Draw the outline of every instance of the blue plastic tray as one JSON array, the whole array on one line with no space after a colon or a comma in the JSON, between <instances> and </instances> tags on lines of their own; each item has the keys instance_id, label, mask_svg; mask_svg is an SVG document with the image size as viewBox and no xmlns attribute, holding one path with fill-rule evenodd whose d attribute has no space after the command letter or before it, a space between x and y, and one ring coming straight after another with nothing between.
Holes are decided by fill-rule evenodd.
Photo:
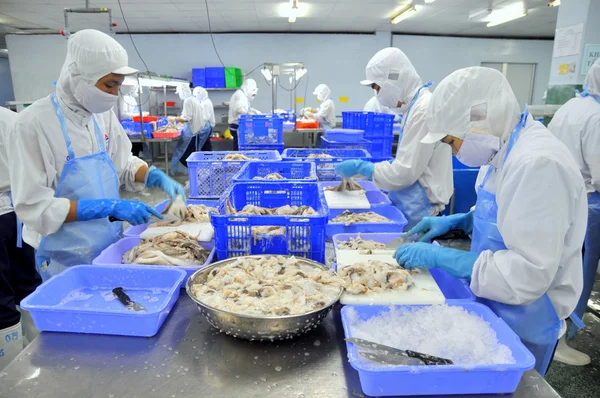
<instances>
[{"instance_id":1,"label":"blue plastic tray","mask_svg":"<svg viewBox=\"0 0 600 398\"><path fill-rule=\"evenodd\" d=\"M233 207L238 210L249 204L270 208L280 207L285 205L298 206L309 205L319 213L315 216L288 216L230 215L226 214L226 200L222 200L219 206L219 215L212 215L212 221L215 231L215 239L218 259L222 260L231 257L260 254L281 254L307 258L324 263L325 249L325 228L327 224L328 210L323 194L316 183L292 182L275 183L253 182L242 182L234 184L226 193L224 197L229 199ZM256 235L251 231L254 226L280 226L285 227L287 233L279 235Z\"/></svg>"},{"instance_id":2,"label":"blue plastic tray","mask_svg":"<svg viewBox=\"0 0 600 398\"><path fill-rule=\"evenodd\" d=\"M283 144L283 123L284 119L276 115L241 115L239 119L238 142L240 147L243 145L270 144Z\"/></svg>"},{"instance_id":3,"label":"blue plastic tray","mask_svg":"<svg viewBox=\"0 0 600 398\"><path fill-rule=\"evenodd\" d=\"M122 265L122 259L124 254L138 244L142 238L139 237L127 237L129 238L124 238L114 243L103 250L99 256L94 259L92 263L94 265L107 266L117 266ZM199 269L206 267L212 263L215 255L214 241L209 242L198 242L202 247L210 251L210 253L206 261L203 265L196 267L191 267L177 266L176 268L186 271L186 279ZM173 265L166 265L157 264L152 267L169 268L173 268ZM148 267L148 265L129 264L124 264L128 266L144 267ZM183 283L181 288L184 288Z\"/></svg>"},{"instance_id":4,"label":"blue plastic tray","mask_svg":"<svg viewBox=\"0 0 600 398\"><path fill-rule=\"evenodd\" d=\"M335 180L340 178L335 171L335 165L349 159L355 159L368 160L372 157L368 152L363 149L316 149L294 148L286 148L282 154L282 159L286 161L310 161L315 163L317 167L317 176L319 180ZM307 157L313 154L328 154L332 156L332 158L309 158Z\"/></svg>"},{"instance_id":5,"label":"blue plastic tray","mask_svg":"<svg viewBox=\"0 0 600 398\"><path fill-rule=\"evenodd\" d=\"M358 142L363 139L364 134L364 130L354 129L343 129L345 128L340 129L334 129L328 130L325 134L325 138L331 141L340 142L348 142L346 143Z\"/></svg>"},{"instance_id":6,"label":"blue plastic tray","mask_svg":"<svg viewBox=\"0 0 600 398\"><path fill-rule=\"evenodd\" d=\"M398 233L402 232L407 223L407 221L404 215L399 209L394 206L379 206L368 209L350 209L355 213L371 212L371 211L381 215L393 221L392 223L362 223L352 224L347 226L343 224L334 223L327 223L327 238L332 239L333 235L344 233L370 233L387 232ZM330 209L329 220L331 220L344 211L346 209Z\"/></svg>"},{"instance_id":7,"label":"blue plastic tray","mask_svg":"<svg viewBox=\"0 0 600 398\"><path fill-rule=\"evenodd\" d=\"M131 225L124 231L123 236L126 237L139 237L141 233L145 231L148 227L150 223L133 226ZM187 199L187 203L196 205L203 204L207 206L216 208L219 202L218 199L209 200L195 199ZM160 213L164 210L167 204L170 200L167 199L161 202L153 208Z\"/></svg>"},{"instance_id":8,"label":"blue plastic tray","mask_svg":"<svg viewBox=\"0 0 600 398\"><path fill-rule=\"evenodd\" d=\"M271 161L267 162L249 162L244 165L233 179L233 183L244 182L256 182L253 177L264 177L269 174L274 173L278 173L287 180L260 180L264 182L279 183L289 180L301 180L295 182L316 182L317 180L315 163L309 162L292 162Z\"/></svg>"},{"instance_id":9,"label":"blue plastic tray","mask_svg":"<svg viewBox=\"0 0 600 398\"><path fill-rule=\"evenodd\" d=\"M186 275L185 271L172 267L107 266L81 265L71 267L42 284L30 295L21 301L21 307L29 311L37 328L42 331L85 333L151 337L157 333L179 296L181 285ZM137 311L129 310L111 293L114 287L122 287L132 300L145 307L147 311Z\"/></svg>"},{"instance_id":10,"label":"blue plastic tray","mask_svg":"<svg viewBox=\"0 0 600 398\"><path fill-rule=\"evenodd\" d=\"M372 141L364 139L354 142L334 141L330 140L325 137L321 137L321 147L324 149L363 149L370 153L372 148Z\"/></svg>"},{"instance_id":11,"label":"blue plastic tray","mask_svg":"<svg viewBox=\"0 0 600 398\"><path fill-rule=\"evenodd\" d=\"M220 198L227 189L231 186L233 178L247 161L229 160L223 160L228 154L237 153L260 160L282 160L281 155L275 150L268 150L264 151L240 151L236 152L232 151L194 152L187 158L190 187L190 197L197 198Z\"/></svg>"},{"instance_id":12,"label":"blue plastic tray","mask_svg":"<svg viewBox=\"0 0 600 398\"><path fill-rule=\"evenodd\" d=\"M484 365L467 368L453 365L437 366L401 366L395 367L379 365L361 358L354 344L346 343L350 365L358 372L362 390L366 395L377 396L407 396L485 394L502 394L511 393L515 391L524 372L533 368L536 360L513 331L487 307L478 303L457 303L449 305L459 306L482 317L495 330L499 342L510 348L516 363L503 365ZM372 317L390 311L390 306L344 306L340 312L346 338L353 337L353 331L348 318L348 311L355 310L361 320L367 320ZM395 308L420 308L425 306L419 305L402 305Z\"/></svg>"}]
</instances>

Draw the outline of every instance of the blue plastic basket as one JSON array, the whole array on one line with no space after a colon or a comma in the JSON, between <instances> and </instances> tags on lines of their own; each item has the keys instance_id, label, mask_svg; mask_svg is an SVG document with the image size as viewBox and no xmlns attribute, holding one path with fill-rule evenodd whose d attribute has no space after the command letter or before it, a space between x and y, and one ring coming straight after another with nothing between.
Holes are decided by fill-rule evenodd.
<instances>
[{"instance_id":1,"label":"blue plastic basket","mask_svg":"<svg viewBox=\"0 0 600 398\"><path fill-rule=\"evenodd\" d=\"M481 317L495 330L499 343L505 344L511 351L516 363L512 364L475 366L469 368L455 365L433 366L397 366L381 365L362 358L353 344L346 342L350 365L358 372L362 390L368 396L403 396L489 394L507 394L515 391L524 372L533 368L536 360L513 331L487 307L475 302L465 302L448 304L454 306L459 306ZM361 320L366 320L391 310L389 306L348 306L342 307L341 316L345 337L350 338L354 336L348 313L354 309ZM415 309L425 307L422 305L399 305L396 309Z\"/></svg>"},{"instance_id":2,"label":"blue plastic basket","mask_svg":"<svg viewBox=\"0 0 600 398\"><path fill-rule=\"evenodd\" d=\"M225 81L225 68L221 66L219 67L205 67L206 84L205 88L226 88Z\"/></svg>"},{"instance_id":3,"label":"blue plastic basket","mask_svg":"<svg viewBox=\"0 0 600 398\"><path fill-rule=\"evenodd\" d=\"M267 151L241 151L237 152L231 151L199 152L192 153L187 159L190 185L190 192L189 196L193 198L218 198L222 196L232 183L233 178L247 161L231 160L223 160L229 154L239 153L258 160L281 160L281 156L276 150L269 150Z\"/></svg>"},{"instance_id":4,"label":"blue plastic basket","mask_svg":"<svg viewBox=\"0 0 600 398\"><path fill-rule=\"evenodd\" d=\"M388 137L377 137L369 138L372 142L372 146L371 153L372 157L383 158L387 158L392 157L392 153L394 137L390 136Z\"/></svg>"},{"instance_id":5,"label":"blue plastic basket","mask_svg":"<svg viewBox=\"0 0 600 398\"><path fill-rule=\"evenodd\" d=\"M150 223L136 225L135 226L131 225L123 232L123 237L139 237L141 233L145 231ZM192 204L196 205L203 204L207 206L216 208L219 202L218 199L214 199L210 200L206 199L188 199L186 204ZM157 204L154 208L157 212L162 213L167 205L171 200L167 199Z\"/></svg>"},{"instance_id":6,"label":"blue plastic basket","mask_svg":"<svg viewBox=\"0 0 600 398\"><path fill-rule=\"evenodd\" d=\"M238 143L240 147L243 145L270 144L283 144L283 119L276 115L241 115L239 118Z\"/></svg>"},{"instance_id":7,"label":"blue plastic basket","mask_svg":"<svg viewBox=\"0 0 600 398\"><path fill-rule=\"evenodd\" d=\"M283 183L241 182L233 185L225 194L235 209L240 211L246 204L272 208L288 205L293 206L310 206L319 213L315 216L278 216L230 215L226 214L226 199L222 200L219 206L219 214L212 217L213 222L218 260L233 257L262 254L273 254L292 255L311 259L323 263L325 259L325 231L328 215L328 209L322 192L316 183ZM277 234L259 235L252 230L257 226L276 226L285 227L285 234Z\"/></svg>"},{"instance_id":8,"label":"blue plastic basket","mask_svg":"<svg viewBox=\"0 0 600 398\"><path fill-rule=\"evenodd\" d=\"M342 112L342 127L346 129L359 129L365 131L364 138L370 139L371 137L378 136L393 136L393 127L395 115L381 113L367 112Z\"/></svg>"},{"instance_id":9,"label":"blue plastic basket","mask_svg":"<svg viewBox=\"0 0 600 398\"><path fill-rule=\"evenodd\" d=\"M343 129L333 129L326 131L325 136L328 140L337 142L341 142L356 143L362 140L364 135L364 130L354 129L347 129L341 128Z\"/></svg>"},{"instance_id":10,"label":"blue plastic basket","mask_svg":"<svg viewBox=\"0 0 600 398\"><path fill-rule=\"evenodd\" d=\"M242 167L240 171L233 179L233 183L244 182L256 182L253 177L264 177L269 174L274 173L278 173L287 180L301 180L293 182L317 182L315 163L309 162L292 162L272 161L270 162L248 162ZM274 183L280 183L286 180L259 180L263 182Z\"/></svg>"},{"instance_id":11,"label":"blue plastic basket","mask_svg":"<svg viewBox=\"0 0 600 398\"><path fill-rule=\"evenodd\" d=\"M205 87L206 85L206 73L205 68L193 68L192 71L192 83L194 87Z\"/></svg>"},{"instance_id":12,"label":"blue plastic basket","mask_svg":"<svg viewBox=\"0 0 600 398\"><path fill-rule=\"evenodd\" d=\"M102 251L100 255L93 260L92 264L102 266L119 266L123 265L123 255L137 245L141 239L140 237L126 237L112 244ZM201 266L193 267L177 266L177 268L186 271L186 279L199 269L206 267L212 263L215 254L214 241L209 242L198 242L202 247L210 251L210 253L205 263ZM157 264L152 267L166 268L172 268L174 265L166 265ZM147 265L129 264L124 264L128 266L147 267ZM182 288L185 286L182 283Z\"/></svg>"},{"instance_id":13,"label":"blue plastic basket","mask_svg":"<svg viewBox=\"0 0 600 398\"><path fill-rule=\"evenodd\" d=\"M246 145L248 144L240 145L239 146L239 150L242 151L259 151L274 150L281 154L283 152L284 148L284 144L280 144L254 144Z\"/></svg>"},{"instance_id":14,"label":"blue plastic basket","mask_svg":"<svg viewBox=\"0 0 600 398\"><path fill-rule=\"evenodd\" d=\"M340 178L335 171L335 165L349 159L355 159L368 160L372 157L367 151L359 149L316 149L294 148L288 148L283 151L282 156L283 160L290 161L296 161L301 160L315 162L317 169L317 176L319 180L335 180ZM319 154L327 154L333 157L331 158L309 158L310 155L316 155Z\"/></svg>"},{"instance_id":15,"label":"blue plastic basket","mask_svg":"<svg viewBox=\"0 0 600 398\"><path fill-rule=\"evenodd\" d=\"M370 153L372 149L372 141L366 140L367 139L362 139L356 142L349 142L331 141L325 137L321 137L321 147L324 149L363 149Z\"/></svg>"},{"instance_id":16,"label":"blue plastic basket","mask_svg":"<svg viewBox=\"0 0 600 398\"><path fill-rule=\"evenodd\" d=\"M468 282L463 279L453 277L444 270L440 268L433 268L429 270L446 299L446 303L473 302L476 298L471 290ZM386 244L395 239L402 237L402 233L360 233L361 238L365 240L373 240L381 243ZM335 252L337 256L339 242L343 241L347 241L351 238L355 238L359 235L356 233L350 234L337 234L332 237Z\"/></svg>"},{"instance_id":17,"label":"blue plastic basket","mask_svg":"<svg viewBox=\"0 0 600 398\"><path fill-rule=\"evenodd\" d=\"M21 301L21 307L30 312L36 326L41 331L85 333L151 337L157 333L179 296L181 285L187 273L177 267L131 266L111 266L81 265L68 268L60 274L53 277L38 287L36 291ZM136 311L127 309L112 293L113 288L122 287L132 300L146 308L147 311Z\"/></svg>"},{"instance_id":18,"label":"blue plastic basket","mask_svg":"<svg viewBox=\"0 0 600 398\"><path fill-rule=\"evenodd\" d=\"M332 239L333 235L344 233L370 233L387 232L398 233L402 232L407 223L407 221L404 215L399 209L394 206L379 206L368 209L352 209L352 213L375 212L393 221L389 223L360 223L352 224L347 226L340 223L327 223L327 238ZM329 220L331 220L344 211L344 209L330 209Z\"/></svg>"}]
</instances>

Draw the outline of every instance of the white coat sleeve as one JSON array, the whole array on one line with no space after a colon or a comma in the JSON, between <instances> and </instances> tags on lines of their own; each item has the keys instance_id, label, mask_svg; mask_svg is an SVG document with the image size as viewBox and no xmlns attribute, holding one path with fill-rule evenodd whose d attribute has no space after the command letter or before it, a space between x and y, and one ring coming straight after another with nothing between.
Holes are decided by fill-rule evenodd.
<instances>
[{"instance_id":1,"label":"white coat sleeve","mask_svg":"<svg viewBox=\"0 0 600 398\"><path fill-rule=\"evenodd\" d=\"M497 194L498 213L497 224L507 249L494 252L487 250L483 251L475 263L470 286L475 295L507 304L517 305L529 303L539 298L548 290L558 271L560 259L564 250L565 237L570 227L570 221L573 216L573 194L564 188L569 185L568 178L562 169L554 160L546 158L539 158L512 165L513 170L506 175Z\"/></svg>"},{"instance_id":2,"label":"white coat sleeve","mask_svg":"<svg viewBox=\"0 0 600 398\"><path fill-rule=\"evenodd\" d=\"M373 179L374 183L381 189L389 191L400 190L408 187L417 181L424 172L432 157L436 145L446 145L442 143L428 144L424 144L419 141L428 133L428 129L426 121L426 109L413 109L404 132L403 137L397 152L396 157L393 163L383 162L375 164Z\"/></svg>"},{"instance_id":3,"label":"white coat sleeve","mask_svg":"<svg viewBox=\"0 0 600 398\"><path fill-rule=\"evenodd\" d=\"M595 114L584 124L581 134L581 144L583 159L589 169L591 176L591 182L596 191L600 192L600 114Z\"/></svg>"},{"instance_id":4,"label":"white coat sleeve","mask_svg":"<svg viewBox=\"0 0 600 398\"><path fill-rule=\"evenodd\" d=\"M331 109L334 105L333 101L325 100L320 106L317 111L314 115L315 120L320 120L324 119L326 120L328 119L328 115L331 113Z\"/></svg>"},{"instance_id":5,"label":"white coat sleeve","mask_svg":"<svg viewBox=\"0 0 600 398\"><path fill-rule=\"evenodd\" d=\"M19 118L15 124L8 131L7 149L8 159L8 170L11 182L11 189L16 213L27 227L43 236L49 235L57 231L63 224L66 218L71 204L68 199L55 197L55 187L57 176L57 171L52 153L43 128L53 128L50 121L43 122L33 117L28 118ZM55 128L60 128L57 121Z\"/></svg>"},{"instance_id":6,"label":"white coat sleeve","mask_svg":"<svg viewBox=\"0 0 600 398\"><path fill-rule=\"evenodd\" d=\"M189 121L193 119L194 111L193 106L193 102L192 104L193 98L191 97L184 99L182 114L181 113L181 118L187 121Z\"/></svg>"},{"instance_id":7,"label":"white coat sleeve","mask_svg":"<svg viewBox=\"0 0 600 398\"><path fill-rule=\"evenodd\" d=\"M233 105L235 110L235 114L239 115L244 114L248 112L249 102L247 98L245 96L243 92L236 92L235 104L231 104Z\"/></svg>"},{"instance_id":8,"label":"white coat sleeve","mask_svg":"<svg viewBox=\"0 0 600 398\"><path fill-rule=\"evenodd\" d=\"M113 162L119 178L119 185L129 191L135 192L143 190L145 186L144 183L136 182L135 175L140 167L148 165L144 161L132 155L131 149L132 145L127 135L113 112L108 112L103 115L108 121L111 139L107 150Z\"/></svg>"}]
</instances>

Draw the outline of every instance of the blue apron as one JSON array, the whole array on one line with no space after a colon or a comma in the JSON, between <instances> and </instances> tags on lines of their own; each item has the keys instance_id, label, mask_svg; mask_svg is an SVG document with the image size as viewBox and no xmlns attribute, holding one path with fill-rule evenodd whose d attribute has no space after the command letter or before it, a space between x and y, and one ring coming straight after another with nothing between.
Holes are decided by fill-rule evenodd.
<instances>
[{"instance_id":1,"label":"blue apron","mask_svg":"<svg viewBox=\"0 0 600 398\"><path fill-rule=\"evenodd\" d=\"M178 163L188 147L191 141L194 137L194 134L191 129L189 122L185 122L182 134L177 144L172 156L171 167L171 172L174 174Z\"/></svg>"},{"instance_id":2,"label":"blue apron","mask_svg":"<svg viewBox=\"0 0 600 398\"><path fill-rule=\"evenodd\" d=\"M477 298L480 302L484 304L505 321L520 338L522 342L532 353L536 359L535 369L544 377L552 360L562 324L548 295L546 293L538 299L526 305L510 305L487 299ZM476 207L474 213L471 251L480 253L485 250L490 250L494 252L507 249L497 226L497 216L498 210L495 194L485 190L484 187L493 168L489 167L487 174L478 189ZM526 122L529 113L526 105L520 121L512 132L501 167L506 161Z\"/></svg>"},{"instance_id":3,"label":"blue apron","mask_svg":"<svg viewBox=\"0 0 600 398\"><path fill-rule=\"evenodd\" d=\"M431 209L430 202L422 185L417 181L410 186L403 189L389 192L389 198L396 207L401 210L408 220L405 230L408 230L415 226L422 218L430 215ZM403 116L403 121L398 135L402 138L405 125L408 119L409 113L411 109L416 102L422 89L430 87L433 82L429 81L421 87L413 97L406 111ZM400 148L400 141L397 147Z\"/></svg>"},{"instance_id":4,"label":"blue apron","mask_svg":"<svg viewBox=\"0 0 600 398\"><path fill-rule=\"evenodd\" d=\"M199 132L196 138L196 151L200 151L203 146L208 139L210 139L210 137L212 133L212 127L210 122L207 122L203 129Z\"/></svg>"},{"instance_id":5,"label":"blue apron","mask_svg":"<svg viewBox=\"0 0 600 398\"><path fill-rule=\"evenodd\" d=\"M108 246L117 240L122 230L122 222L109 222L108 218L64 223L58 231L42 238L36 254L36 263L38 270L44 281L61 272L68 267L80 264L89 264ZM65 198L71 201L77 201L81 199L119 199L119 180L113 163L106 151L102 132L93 115L94 127L99 152L76 159L63 114L55 94L51 98L63 133L68 153L68 157L58 182L55 197Z\"/></svg>"}]
</instances>

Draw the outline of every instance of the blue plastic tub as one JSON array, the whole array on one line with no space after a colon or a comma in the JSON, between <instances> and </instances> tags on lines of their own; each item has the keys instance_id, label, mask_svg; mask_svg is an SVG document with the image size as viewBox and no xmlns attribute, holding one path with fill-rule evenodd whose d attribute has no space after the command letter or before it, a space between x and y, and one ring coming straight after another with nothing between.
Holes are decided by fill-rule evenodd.
<instances>
[{"instance_id":1,"label":"blue plastic tub","mask_svg":"<svg viewBox=\"0 0 600 398\"><path fill-rule=\"evenodd\" d=\"M393 136L393 127L395 115L381 113L367 112L342 112L342 127L349 129L359 129L365 131L364 138L369 139L376 136Z\"/></svg>"},{"instance_id":2,"label":"blue plastic tub","mask_svg":"<svg viewBox=\"0 0 600 398\"><path fill-rule=\"evenodd\" d=\"M137 237L130 237L121 239L103 250L99 256L94 259L92 263L94 265L107 266L119 266L123 264L122 259L124 254L135 246L140 242L141 238ZM215 255L214 241L209 242L198 242L202 247L210 251L207 261L203 265L196 267L187 267L181 266L175 267L186 272L186 279L199 269L206 267L212 263ZM173 265L166 265L157 264L152 267L169 268L173 268ZM128 264L124 264L128 266L147 267L149 265Z\"/></svg>"},{"instance_id":3,"label":"blue plastic tub","mask_svg":"<svg viewBox=\"0 0 600 398\"><path fill-rule=\"evenodd\" d=\"M346 226L345 224L328 222L327 227L327 238L330 239L336 234L349 233L365 233L388 232L398 233L402 232L407 223L407 221L404 215L399 209L394 206L378 206L367 209L352 209L353 213L373 212L379 214L393 221L390 223L357 223ZM329 220L332 220L346 209L330 209Z\"/></svg>"},{"instance_id":4,"label":"blue plastic tub","mask_svg":"<svg viewBox=\"0 0 600 398\"><path fill-rule=\"evenodd\" d=\"M356 129L349 129L341 128L343 129L336 128L338 129L334 129L328 130L325 134L325 136L329 141L355 143L363 139L364 134L364 130Z\"/></svg>"},{"instance_id":5,"label":"blue plastic tub","mask_svg":"<svg viewBox=\"0 0 600 398\"><path fill-rule=\"evenodd\" d=\"M283 160L288 161L296 161L300 160L305 161L310 161L315 163L317 168L317 177L321 180L335 180L340 178L335 171L335 165L349 159L355 159L368 160L372 157L367 151L358 149L316 149L294 148L288 148L283 151L282 156ZM319 154L327 154L333 157L331 158L309 158L310 155L316 155Z\"/></svg>"},{"instance_id":6,"label":"blue plastic tub","mask_svg":"<svg viewBox=\"0 0 600 398\"><path fill-rule=\"evenodd\" d=\"M280 144L249 144L239 145L239 150L242 151L261 151L274 150L281 154L283 152L284 148L284 144L282 143Z\"/></svg>"},{"instance_id":7,"label":"blue plastic tub","mask_svg":"<svg viewBox=\"0 0 600 398\"><path fill-rule=\"evenodd\" d=\"M226 199L221 200L219 207L219 215L212 215L212 221L215 231L215 239L218 259L223 260L230 257L264 254L280 254L308 258L323 263L325 258L325 228L327 224L328 210L323 194L316 183L300 182L266 183L262 182L241 182L233 185L224 195L236 210L240 210L247 205L253 205L274 208L286 205L295 206L311 206L319 215L311 216L282 216L236 215L226 214ZM252 228L257 226L276 226L285 227L285 234L273 234L259 235L253 232Z\"/></svg>"},{"instance_id":8,"label":"blue plastic tub","mask_svg":"<svg viewBox=\"0 0 600 398\"><path fill-rule=\"evenodd\" d=\"M181 285L186 275L186 271L173 267L108 266L81 265L72 267L45 282L21 302L21 307L30 312L36 326L41 331L84 333L151 337L157 333L179 296ZM112 293L113 288L122 287L132 300L144 307L148 311L135 311L127 309Z\"/></svg>"},{"instance_id":9,"label":"blue plastic tub","mask_svg":"<svg viewBox=\"0 0 600 398\"><path fill-rule=\"evenodd\" d=\"M370 153L372 149L372 141L366 140L367 139L362 139L356 142L350 142L332 141L325 137L321 137L321 147L324 149L363 149Z\"/></svg>"},{"instance_id":10,"label":"blue plastic tub","mask_svg":"<svg viewBox=\"0 0 600 398\"><path fill-rule=\"evenodd\" d=\"M205 88L226 88L225 75L225 68L221 66L217 67L206 67L205 70L206 84Z\"/></svg>"},{"instance_id":11,"label":"blue plastic tub","mask_svg":"<svg viewBox=\"0 0 600 398\"><path fill-rule=\"evenodd\" d=\"M244 164L248 162L243 160L223 160L229 154L239 153L258 160L281 160L281 155L275 150L267 151L240 151L236 152L232 151L196 152L192 153L187 159L190 187L190 192L189 196L193 198L220 198L231 185L234 177L239 171Z\"/></svg>"},{"instance_id":12,"label":"blue plastic tub","mask_svg":"<svg viewBox=\"0 0 600 398\"><path fill-rule=\"evenodd\" d=\"M362 390L366 395L375 396L463 395L470 394L508 394L515 391L524 373L534 367L535 359L513 331L487 307L476 302L448 304L454 306L459 306L482 317L495 330L499 342L509 347L516 363L503 365L483 365L468 368L454 365L434 366L400 366L394 367L375 363L362 358L353 344L346 342L350 365L358 372ZM348 317L348 311L355 310L362 321L391 310L389 306L375 306L344 306L340 312L346 338L353 337L353 330ZM424 307L423 305L403 305L394 307L413 309Z\"/></svg>"},{"instance_id":13,"label":"blue plastic tub","mask_svg":"<svg viewBox=\"0 0 600 398\"><path fill-rule=\"evenodd\" d=\"M439 268L434 268L429 270L431 274L437 283L445 298L447 303L472 302L476 300L475 294L474 296L467 281L463 279L453 277L444 270ZM361 238L365 240L372 240L386 244L396 238L400 238L403 234L399 233L360 233ZM338 246L339 241L347 241L351 238L355 238L359 235L356 233L350 234L337 234L332 237L335 252L337 258Z\"/></svg>"},{"instance_id":14,"label":"blue plastic tub","mask_svg":"<svg viewBox=\"0 0 600 398\"><path fill-rule=\"evenodd\" d=\"M238 143L240 147L243 145L271 144L283 144L283 123L284 119L276 115L241 115L238 121L239 125L238 136Z\"/></svg>"},{"instance_id":15,"label":"blue plastic tub","mask_svg":"<svg viewBox=\"0 0 600 398\"><path fill-rule=\"evenodd\" d=\"M391 157L392 153L394 137L390 136L388 137L377 137L369 138L372 142L371 148L371 152L372 157L382 158L385 157Z\"/></svg>"},{"instance_id":16,"label":"blue plastic tub","mask_svg":"<svg viewBox=\"0 0 600 398\"><path fill-rule=\"evenodd\" d=\"M373 191L381 191L372 181L364 180L357 180L356 182L364 188L366 192ZM332 187L336 186L340 184L340 181L321 181L317 184L324 189L327 187Z\"/></svg>"},{"instance_id":17,"label":"blue plastic tub","mask_svg":"<svg viewBox=\"0 0 600 398\"><path fill-rule=\"evenodd\" d=\"M124 231L123 236L126 237L139 237L141 233L147 229L150 223L147 223L134 226L131 225ZM217 207L218 203L218 199L209 200L193 199L188 199L186 203L196 205L203 204L210 207ZM160 213L162 213L167 205L171 200L168 199L161 202L153 208Z\"/></svg>"},{"instance_id":18,"label":"blue plastic tub","mask_svg":"<svg viewBox=\"0 0 600 398\"><path fill-rule=\"evenodd\" d=\"M205 68L193 68L192 71L192 83L194 87L205 87L206 85L206 73Z\"/></svg>"},{"instance_id":19,"label":"blue plastic tub","mask_svg":"<svg viewBox=\"0 0 600 398\"><path fill-rule=\"evenodd\" d=\"M274 183L284 182L288 180L301 180L293 182L316 182L317 180L315 163L309 162L292 162L270 161L268 162L248 162L241 168L239 173L233 179L233 183L244 182L256 182L253 177L264 177L269 174L273 173L277 173L286 179L286 180L259 180L263 182Z\"/></svg>"}]
</instances>

